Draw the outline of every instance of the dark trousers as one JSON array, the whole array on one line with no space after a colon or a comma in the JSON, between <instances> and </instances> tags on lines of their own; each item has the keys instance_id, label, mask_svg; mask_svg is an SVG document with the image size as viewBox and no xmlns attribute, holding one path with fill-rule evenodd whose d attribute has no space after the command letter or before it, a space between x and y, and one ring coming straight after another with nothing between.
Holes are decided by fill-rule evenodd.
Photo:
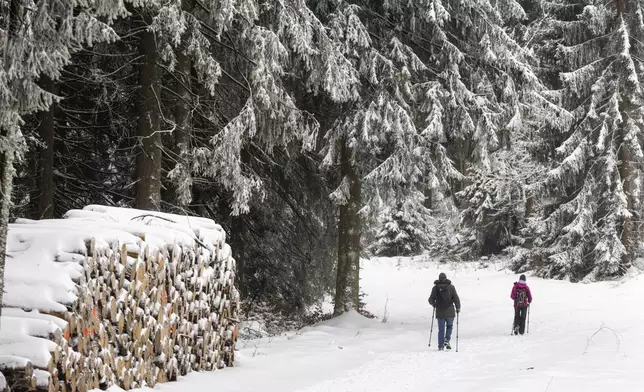
<instances>
[{"instance_id":1,"label":"dark trousers","mask_svg":"<svg viewBox=\"0 0 644 392\"><path fill-rule=\"evenodd\" d=\"M525 331L526 318L527 312L527 307L517 307L516 309L515 307L514 326L514 332L515 334L519 333L523 335Z\"/></svg>"},{"instance_id":2,"label":"dark trousers","mask_svg":"<svg viewBox=\"0 0 644 392\"><path fill-rule=\"evenodd\" d=\"M454 317L448 317L442 318L437 319L438 323L438 347L443 349L445 343L449 343L452 334Z\"/></svg>"}]
</instances>

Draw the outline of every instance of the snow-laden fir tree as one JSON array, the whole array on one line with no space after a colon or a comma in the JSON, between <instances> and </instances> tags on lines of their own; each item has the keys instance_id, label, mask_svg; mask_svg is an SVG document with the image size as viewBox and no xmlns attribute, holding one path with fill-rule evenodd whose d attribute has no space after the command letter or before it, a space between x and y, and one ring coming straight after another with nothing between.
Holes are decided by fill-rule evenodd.
<instances>
[{"instance_id":1,"label":"snow-laden fir tree","mask_svg":"<svg viewBox=\"0 0 644 392\"><path fill-rule=\"evenodd\" d=\"M56 199L54 215L92 203L132 205L132 197L139 207L160 209L161 188L167 190L165 209L170 203L184 205L190 201L192 178L188 169L195 124L194 114L198 119L212 99L221 71L208 38L203 34L214 28L203 21L214 19L206 7L209 2L186 0L163 2L152 1L126 2L127 10L111 25L120 37L117 43L99 43L89 51L81 50L74 53L55 86L64 102L56 107L53 116L40 114L32 118L34 126L27 125L26 129L31 151L28 158L41 164L43 172L49 170L56 173ZM54 147L47 140L40 140L44 123L50 126L49 134L56 132ZM41 162L41 150L54 150L55 162ZM174 168L169 180L161 187L161 179ZM28 187L23 180L20 188ZM30 198L37 202L38 194ZM52 116L54 121L44 121Z\"/></svg>"},{"instance_id":2,"label":"snow-laden fir tree","mask_svg":"<svg viewBox=\"0 0 644 392\"><path fill-rule=\"evenodd\" d=\"M366 24L361 20L368 15L368 10L346 2L327 2L321 15L330 27L330 34L343 57L349 61L361 81L358 92L349 105L344 105L343 113L337 118L325 135L324 164L327 168L339 168L340 185L330 196L339 207L338 277L336 287L335 310L336 314L351 308L357 309L359 304L359 262L363 221L371 210L380 212L385 205L412 196L422 200L422 192L416 185L424 178L436 186L444 185L450 173L456 175L443 147L422 136L418 127L415 109L419 112L424 108L428 126L434 118L440 118L440 92L436 83L422 83L429 79L429 70L409 46L404 44L390 31L383 31L386 37L374 42ZM434 105L425 103L427 98L435 98Z\"/></svg>"},{"instance_id":3,"label":"snow-laden fir tree","mask_svg":"<svg viewBox=\"0 0 644 392\"><path fill-rule=\"evenodd\" d=\"M534 210L534 197L526 192L529 185L538 179L538 174L543 172L542 166L535 162L530 153L518 142L510 149L502 149L493 153L493 164L491 168L473 167L468 175L473 182L455 195L463 209L460 215L460 228L455 249L462 258L470 258L482 255L496 254L508 247L520 247L526 242L521 233L526 224L526 219Z\"/></svg>"},{"instance_id":4,"label":"snow-laden fir tree","mask_svg":"<svg viewBox=\"0 0 644 392\"><path fill-rule=\"evenodd\" d=\"M210 141L210 145L194 148L191 170L199 175L218 180L227 191L232 192L233 214L248 212L248 204L252 196L262 193L262 181L243 158L243 152L248 150L251 145L264 155L262 159L270 156L274 149L288 147L294 152L313 149L316 145L319 125L313 115L299 108L291 85L302 83L309 93L316 94L323 91L338 103L355 97L356 73L329 38L325 27L302 0L291 0L283 2L262 1L253 12L248 12L251 2L240 2L228 19L234 22L238 35L233 42L244 57L249 60L242 70L241 78L244 82L243 109L222 128ZM226 32L228 25L222 25L221 30Z\"/></svg>"},{"instance_id":5,"label":"snow-laden fir tree","mask_svg":"<svg viewBox=\"0 0 644 392\"><path fill-rule=\"evenodd\" d=\"M452 1L413 2L395 1L368 4L340 1L317 2L317 8L328 20L332 35L360 73L361 79L360 99L348 108L327 134L326 164L340 166L342 174L340 186L333 195L340 208L340 236L350 236L347 254L352 275L349 284L338 284L338 288L349 287L353 296L357 293L360 222L360 213L377 213L401 200L424 200L415 194L437 196L451 188L455 191L462 189L465 171L473 162L489 168L492 164L490 152L497 149L510 126L521 127L525 110L523 102L536 105L542 98L530 94L541 85L530 66L531 56L504 30L504 25L525 18L525 13L516 1L492 2L484 0L474 2Z\"/></svg>"},{"instance_id":6,"label":"snow-laden fir tree","mask_svg":"<svg viewBox=\"0 0 644 392\"><path fill-rule=\"evenodd\" d=\"M231 234L238 246L242 270L252 271L248 274L249 290L275 294L290 305L311 297L307 294L296 298L299 291L319 292L320 287L326 287L325 279L315 278L316 271L327 270L328 251L320 247L328 242L329 234L307 242L305 237L335 231L332 222L328 222L328 202L308 201L313 198L306 187L288 189L301 181L295 176L312 175L310 165L314 160L305 152L314 150L319 140L318 121L301 101L313 101L322 94L333 102L343 102L356 96L357 73L330 38L326 28L303 1L240 1L214 7L225 16L210 19L199 13L209 39L224 52L217 57L222 70L221 82L216 94L224 99L215 99L203 105L209 130L191 138L190 153L169 173L181 192L185 201L192 199L224 211L231 209ZM274 216L283 216L284 222L270 223ZM317 178L306 182L310 186L320 183ZM308 279L312 284L307 287L300 282ZM294 239L291 232L296 232L301 235Z\"/></svg>"},{"instance_id":7,"label":"snow-laden fir tree","mask_svg":"<svg viewBox=\"0 0 644 392\"><path fill-rule=\"evenodd\" d=\"M452 99L446 123L445 140L460 172L467 177L452 186L457 204L462 210L458 250L468 256L476 256L483 253L497 252L509 245L516 244L519 238L512 239L518 234L528 198L523 188L536 178L538 166L532 163L534 133L545 124L549 124L561 110L547 100L543 85L535 71L538 59L523 45L531 39L530 31L524 24L530 22L520 2L515 1L493 2L482 1L478 2L444 1L434 3L428 18L437 21L434 28L444 45L453 47L453 55L435 55L440 61L441 76L447 77L447 88ZM444 11L458 22L448 24Z\"/></svg>"},{"instance_id":8,"label":"snow-laden fir tree","mask_svg":"<svg viewBox=\"0 0 644 392\"><path fill-rule=\"evenodd\" d=\"M48 111L49 107L57 97L42 88L40 84L47 80L55 81L59 79L62 68L68 64L72 53L85 45L90 46L98 42L115 40L117 37L111 27L97 18L109 21L126 13L124 5L118 2L104 1L74 3L62 0L27 1L11 0L0 3L0 192L2 196L0 200L0 304L2 300L2 287L7 230L10 210L13 179L15 174L14 161L24 153L24 141L21 128L27 115L40 111Z\"/></svg>"},{"instance_id":9,"label":"snow-laden fir tree","mask_svg":"<svg viewBox=\"0 0 644 392\"><path fill-rule=\"evenodd\" d=\"M530 104L539 98L531 96L539 87L540 83L531 66L534 61L530 53L519 45L506 27L515 25L527 17L519 2L512 0L498 2L485 0L474 1L446 0L426 2L386 1L382 8L388 17L397 21L407 42L416 48L431 69L445 94L445 99L442 138L449 147L450 157L454 159L458 170L464 175L472 162L490 168L490 153L502 146L507 138L508 126L512 120L513 127L521 127L523 105ZM463 184L457 184L455 191L461 189Z\"/></svg>"},{"instance_id":10,"label":"snow-laden fir tree","mask_svg":"<svg viewBox=\"0 0 644 392\"><path fill-rule=\"evenodd\" d=\"M177 9L164 18L165 26L173 26L173 20L181 20L180 29L172 28L174 38L170 41L165 54L175 79L174 84L173 137L170 141L174 147L165 151L172 165L167 175L173 189L169 197L178 205L185 206L193 200L192 187L194 176L204 176L221 181L227 189L235 189L235 194L239 195L239 188L254 188L258 185L244 176L237 184L230 176L233 172L219 172L216 166L222 164L222 154L226 153L217 149L226 149L225 143L218 143L222 137L235 137L234 132L227 132L212 140L213 148L209 141L199 142L200 136L192 129L197 127L193 120L194 111L201 112L209 127L221 127L211 106L222 74L222 62L231 55L230 51L218 58L213 42L221 42L222 34L227 33L233 23L239 23L243 34L253 26L259 12L257 2L249 0L234 1L230 2L217 0L205 1L183 0L181 4L181 12ZM193 82L191 73L194 68L197 78ZM246 110L237 113L244 119ZM208 138L212 138L212 132L208 132Z\"/></svg>"},{"instance_id":11,"label":"snow-laden fir tree","mask_svg":"<svg viewBox=\"0 0 644 392\"><path fill-rule=\"evenodd\" d=\"M422 201L416 201L411 198L399 202L393 206L384 208L380 216L380 220L373 244L370 245L369 249L371 253L377 256L412 256L420 254L422 250L427 248L430 242L429 235L432 231L430 225L435 223L428 208L424 208Z\"/></svg>"},{"instance_id":12,"label":"snow-laden fir tree","mask_svg":"<svg viewBox=\"0 0 644 392\"><path fill-rule=\"evenodd\" d=\"M536 267L542 275L576 280L604 278L622 274L631 266L640 237L641 201L643 107L641 81L644 75L643 52L644 25L643 20L644 2L618 0L611 2L583 1L572 4L561 1L544 3L544 9L549 15L545 36L556 40L557 46L545 42L544 47L556 47L556 70L560 72L562 88L552 93L553 101L559 101L574 121L562 136L563 141L556 149L557 163L535 187L543 200L551 200L544 210L545 216L533 220L534 249L520 253L514 262L517 268Z\"/></svg>"},{"instance_id":13,"label":"snow-laden fir tree","mask_svg":"<svg viewBox=\"0 0 644 392\"><path fill-rule=\"evenodd\" d=\"M202 20L196 17L197 3L204 14L210 15L210 10L206 4L189 0L174 0L166 2L148 1L134 3L134 15L129 22L130 33L138 31L138 50L142 59L138 68L139 84L137 106L138 113L137 126L137 148L135 182L137 207L147 209L159 209L161 203L163 147L162 134L175 131L173 157L177 163L175 171L169 177L174 181L175 191L174 199L185 204L189 199L190 178L186 168L187 162L190 125L190 92L189 81L192 70L196 74L198 83L213 96L215 92L215 86L221 73L219 64L215 61L210 48L210 42L202 32ZM175 74L177 90L173 115L165 113L161 103L161 93L163 89L163 69Z\"/></svg>"}]
</instances>

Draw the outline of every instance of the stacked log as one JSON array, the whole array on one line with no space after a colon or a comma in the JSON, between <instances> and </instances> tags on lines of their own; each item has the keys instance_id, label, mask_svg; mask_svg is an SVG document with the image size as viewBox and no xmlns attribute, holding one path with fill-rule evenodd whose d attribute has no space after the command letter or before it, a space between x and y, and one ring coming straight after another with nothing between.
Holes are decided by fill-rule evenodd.
<instances>
[{"instance_id":1,"label":"stacked log","mask_svg":"<svg viewBox=\"0 0 644 392\"><path fill-rule=\"evenodd\" d=\"M13 390L83 391L115 385L129 389L173 380L192 371L219 369L233 364L239 306L239 296L234 286L235 263L220 227L208 220L191 221L191 229L180 223L185 217L141 211L91 206L84 210L70 211L63 220L36 221L20 220L10 226L9 237L15 232L28 237L30 232L39 231L55 237L65 231L68 237L78 236L84 246L70 248L58 253L52 262L72 266L72 279L76 287L72 302L61 303L66 310L38 309L40 315L59 319L55 331L46 337L53 345L49 346L50 356L46 367L40 360L38 378L25 366L9 375L1 368ZM0 342L0 356L4 348Z\"/></svg>"}]
</instances>

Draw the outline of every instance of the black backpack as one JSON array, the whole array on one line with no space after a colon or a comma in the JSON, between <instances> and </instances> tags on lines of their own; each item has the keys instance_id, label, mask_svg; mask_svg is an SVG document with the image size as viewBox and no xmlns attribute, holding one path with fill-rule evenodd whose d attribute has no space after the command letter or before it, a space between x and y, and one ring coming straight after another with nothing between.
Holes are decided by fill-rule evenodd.
<instances>
[{"instance_id":1,"label":"black backpack","mask_svg":"<svg viewBox=\"0 0 644 392\"><path fill-rule=\"evenodd\" d=\"M515 305L521 308L526 308L529 304L527 293L527 291L525 287L517 287L516 292L516 294Z\"/></svg>"},{"instance_id":2,"label":"black backpack","mask_svg":"<svg viewBox=\"0 0 644 392\"><path fill-rule=\"evenodd\" d=\"M450 307L452 303L452 299L450 293L449 286L442 284L440 285L436 285L436 308L442 310L446 309Z\"/></svg>"}]
</instances>

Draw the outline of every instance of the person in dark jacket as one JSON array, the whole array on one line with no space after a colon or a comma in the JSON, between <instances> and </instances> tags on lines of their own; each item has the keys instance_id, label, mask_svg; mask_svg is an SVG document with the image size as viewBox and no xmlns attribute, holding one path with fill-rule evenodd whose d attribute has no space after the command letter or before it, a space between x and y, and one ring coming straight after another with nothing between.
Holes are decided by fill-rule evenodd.
<instances>
[{"instance_id":1,"label":"person in dark jacket","mask_svg":"<svg viewBox=\"0 0 644 392\"><path fill-rule=\"evenodd\" d=\"M456 313L460 312L461 305L460 300L455 287L447 277L445 273L439 273L439 279L435 281L429 299L429 304L435 308L437 323L438 321L438 349L442 351L444 348L451 349L450 340L453 327L453 323Z\"/></svg>"},{"instance_id":2,"label":"person in dark jacket","mask_svg":"<svg viewBox=\"0 0 644 392\"><path fill-rule=\"evenodd\" d=\"M526 318L527 310L531 303L533 298L530 289L526 283L526 276L522 274L520 277L519 282L515 282L512 289L510 297L514 302L514 309L515 313L514 320L513 331L515 335L519 334L523 335L525 331Z\"/></svg>"}]
</instances>

